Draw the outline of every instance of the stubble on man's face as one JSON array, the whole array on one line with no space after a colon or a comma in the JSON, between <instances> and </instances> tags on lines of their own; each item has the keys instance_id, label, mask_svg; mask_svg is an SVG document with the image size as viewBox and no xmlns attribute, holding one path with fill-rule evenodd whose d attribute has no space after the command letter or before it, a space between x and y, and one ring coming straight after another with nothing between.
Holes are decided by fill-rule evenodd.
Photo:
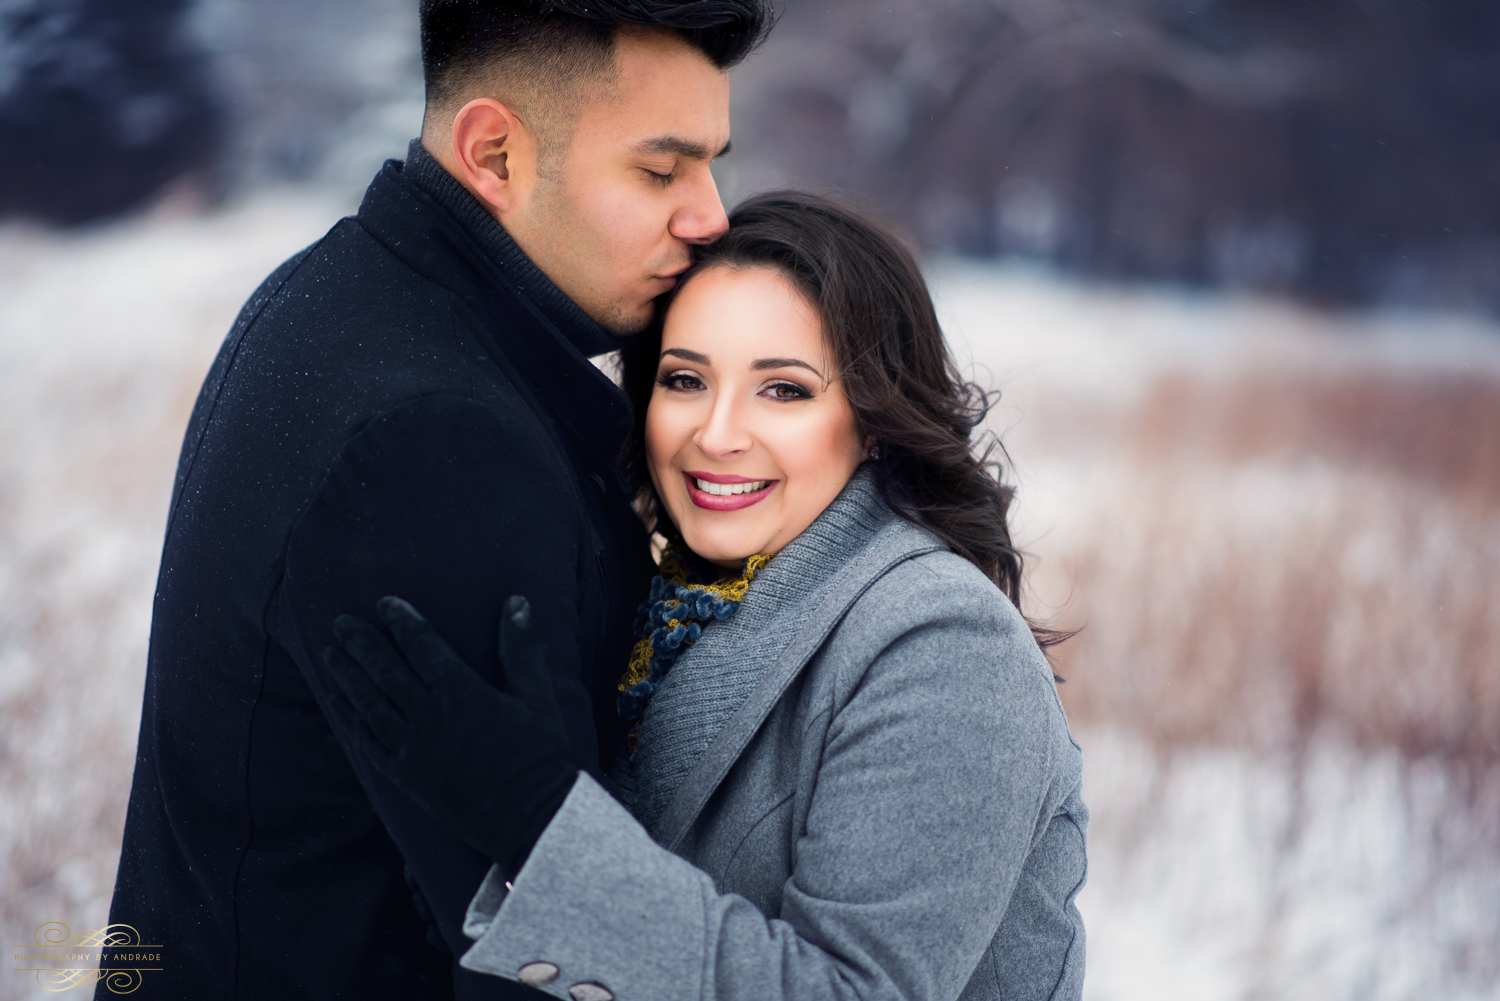
<instances>
[{"instance_id":1,"label":"stubble on man's face","mask_svg":"<svg viewBox=\"0 0 1500 1001\"><path fill-rule=\"evenodd\" d=\"M537 254L554 263L552 270L537 262L559 288L605 329L620 336L640 333L652 320L655 298L665 291L652 284L652 276L680 273L691 263L691 250L677 239L648 251L628 246L629 229L610 230L611 217L599 211L585 185L568 185L562 176L540 178L533 192L529 213L537 228L547 234ZM630 260L638 260L633 270L626 270Z\"/></svg>"},{"instance_id":2,"label":"stubble on man's face","mask_svg":"<svg viewBox=\"0 0 1500 1001\"><path fill-rule=\"evenodd\" d=\"M635 334L650 323L655 299L675 287L676 277L691 264L691 246L716 240L728 226L709 164L728 144L728 79L700 53L674 37L658 33L627 33L616 40L617 79L607 92L599 94L570 124L568 140L546 158L524 211L504 221L536 266L598 323L616 334Z\"/></svg>"}]
</instances>

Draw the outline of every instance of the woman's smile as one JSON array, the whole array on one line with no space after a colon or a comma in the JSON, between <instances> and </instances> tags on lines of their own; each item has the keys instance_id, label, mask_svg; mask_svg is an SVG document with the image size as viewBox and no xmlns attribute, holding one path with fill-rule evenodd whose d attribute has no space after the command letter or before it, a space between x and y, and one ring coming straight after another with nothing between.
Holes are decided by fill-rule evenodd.
<instances>
[{"instance_id":1,"label":"woman's smile","mask_svg":"<svg viewBox=\"0 0 1500 1001\"><path fill-rule=\"evenodd\" d=\"M771 479L752 480L730 474L717 474L700 471L684 472L690 499L697 507L713 511L737 511L755 504L764 499L772 492L778 481Z\"/></svg>"}]
</instances>

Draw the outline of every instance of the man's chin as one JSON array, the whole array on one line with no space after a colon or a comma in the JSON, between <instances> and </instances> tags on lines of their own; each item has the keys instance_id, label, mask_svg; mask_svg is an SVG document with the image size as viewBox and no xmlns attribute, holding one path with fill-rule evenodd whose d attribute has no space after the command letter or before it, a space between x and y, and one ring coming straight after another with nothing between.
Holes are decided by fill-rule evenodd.
<instances>
[{"instance_id":1,"label":"man's chin","mask_svg":"<svg viewBox=\"0 0 1500 1001\"><path fill-rule=\"evenodd\" d=\"M654 314L653 306L649 305L641 312L632 312L619 307L611 307L599 315L592 316L596 322L607 331L616 336L628 337L641 333L650 325Z\"/></svg>"}]
</instances>

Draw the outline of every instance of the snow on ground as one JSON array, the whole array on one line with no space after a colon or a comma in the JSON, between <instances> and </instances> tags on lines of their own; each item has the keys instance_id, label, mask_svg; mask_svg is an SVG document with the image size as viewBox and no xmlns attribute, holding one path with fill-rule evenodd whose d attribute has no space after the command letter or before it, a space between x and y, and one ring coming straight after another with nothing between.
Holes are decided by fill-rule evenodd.
<instances>
[{"instance_id":1,"label":"snow on ground","mask_svg":"<svg viewBox=\"0 0 1500 1001\"><path fill-rule=\"evenodd\" d=\"M210 216L159 214L77 235L0 228L0 931L22 943L45 921L92 929L104 925L131 770L154 579L176 452L197 385L239 306L266 273L353 207L337 197L304 192L273 192ZM1293 764L1286 746L1201 742L1168 746L1124 717L1094 711L1078 725L1092 810L1090 885L1081 899L1089 925L1088 999L1496 998L1500 858L1478 812L1456 811L1451 769L1330 739L1318 741ZM1020 484L1017 537L1041 557L1037 596L1066 619L1078 552L1109 551L1107 511L1130 475L1098 423L1129 412L1173 371L1211 382L1253 367L1314 372L1373 366L1394 372L1500 372L1500 336L1478 321L1432 315L1337 317L1275 302L1085 287L1021 268L937 261L932 280L958 353L982 380L1005 390L994 424L1005 432ZM0 973L0 1000L43 995L26 973ZM1306 499L1278 472L1267 474L1286 511Z\"/></svg>"},{"instance_id":2,"label":"snow on ground","mask_svg":"<svg viewBox=\"0 0 1500 1001\"><path fill-rule=\"evenodd\" d=\"M9 944L32 943L37 925L59 921L77 932L105 926L134 756L154 581L178 447L199 383L241 303L277 263L321 234L347 208L317 196L281 194L208 217L162 215L67 237L15 227L0 229L0 928ZM36 983L8 967L0 976L0 999L46 995Z\"/></svg>"},{"instance_id":3,"label":"snow on ground","mask_svg":"<svg viewBox=\"0 0 1500 1001\"><path fill-rule=\"evenodd\" d=\"M1495 978L1496 907L1500 902L1500 865L1478 830L1454 831L1447 777L1434 768L1412 770L1393 753L1369 757L1341 747L1324 748L1298 783L1285 762L1222 750L1200 752L1164 762L1126 733L1085 731L1080 735L1086 758L1086 795L1095 816L1091 837L1091 882L1080 900L1089 932L1088 1001L1240 1001L1244 999L1386 1001L1433 998L1474 1000L1500 997ZM1434 841L1434 831L1468 840L1464 851L1449 856Z\"/></svg>"},{"instance_id":4,"label":"snow on ground","mask_svg":"<svg viewBox=\"0 0 1500 1001\"><path fill-rule=\"evenodd\" d=\"M1442 394L1478 387L1492 428L1500 404L1500 330L1476 319L1431 314L1332 315L1279 302L1148 290L1085 288L1025 269L939 261L931 271L946 330L973 376L1004 393L991 424L1003 432L1019 488L1014 523L1019 543L1033 555L1035 610L1084 627L1083 635L1059 651L1062 691L1085 753L1086 797L1093 813L1090 885L1080 898L1089 929L1088 1001L1500 998L1500 829L1494 771L1445 748L1484 743L1493 762L1494 730L1479 733L1470 716L1495 708L1500 687L1500 515L1494 508L1496 452L1443 445L1449 434L1484 430L1433 416L1438 451L1451 447L1460 470L1447 480L1396 476L1390 466L1422 470L1423 455L1383 454L1384 441L1401 428L1368 429L1390 418L1381 394L1424 385ZM1272 428L1297 392L1333 410L1313 436L1339 438L1382 458L1268 448L1247 458L1177 445L1224 416L1203 401L1169 412L1180 423L1132 428L1174 378L1238 414L1237 394L1282 386L1249 419ZM1412 733L1428 735L1431 753L1401 754ZM1300 696L1310 680L1323 702L1306 710Z\"/></svg>"}]
</instances>

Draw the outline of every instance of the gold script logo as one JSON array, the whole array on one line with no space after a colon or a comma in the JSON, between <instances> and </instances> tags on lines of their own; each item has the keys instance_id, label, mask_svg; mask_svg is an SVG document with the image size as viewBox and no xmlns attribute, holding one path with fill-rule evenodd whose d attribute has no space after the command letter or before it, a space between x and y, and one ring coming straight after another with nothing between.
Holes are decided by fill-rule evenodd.
<instances>
[{"instance_id":1,"label":"gold script logo","mask_svg":"<svg viewBox=\"0 0 1500 1001\"><path fill-rule=\"evenodd\" d=\"M13 971L34 973L39 986L50 992L61 992L102 983L113 994L130 994L141 985L144 973L161 970L162 946L142 943L140 933L131 925L115 924L73 935L68 926L60 922L46 922L36 928L33 944L13 946Z\"/></svg>"}]
</instances>

